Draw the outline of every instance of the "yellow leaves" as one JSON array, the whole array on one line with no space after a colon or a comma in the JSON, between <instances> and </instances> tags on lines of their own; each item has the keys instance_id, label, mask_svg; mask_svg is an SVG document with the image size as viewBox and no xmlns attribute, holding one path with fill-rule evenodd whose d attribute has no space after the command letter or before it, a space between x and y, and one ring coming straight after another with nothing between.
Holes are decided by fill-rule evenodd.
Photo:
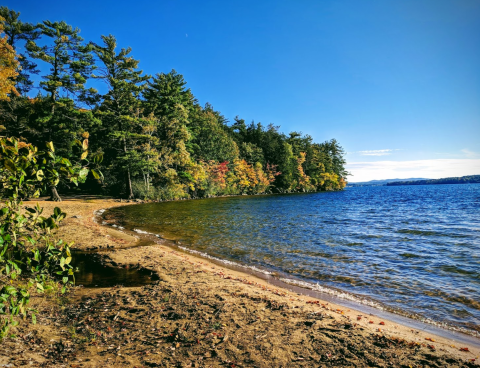
<instances>
[{"instance_id":1,"label":"yellow leaves","mask_svg":"<svg viewBox=\"0 0 480 368\"><path fill-rule=\"evenodd\" d=\"M19 142L18 143L17 147L20 151L20 149L29 147L32 145L25 142L21 141Z\"/></svg>"},{"instance_id":2,"label":"yellow leaves","mask_svg":"<svg viewBox=\"0 0 480 368\"><path fill-rule=\"evenodd\" d=\"M54 147L53 142L47 142L46 145L48 149L52 152L56 151L54 149Z\"/></svg>"},{"instance_id":3,"label":"yellow leaves","mask_svg":"<svg viewBox=\"0 0 480 368\"><path fill-rule=\"evenodd\" d=\"M5 20L0 16L0 100L9 100L8 94L13 93L19 95L15 88L15 79L18 74L17 69L19 65L16 58L16 54L14 50L7 42L7 36L1 37L3 33L4 28L3 24Z\"/></svg>"},{"instance_id":4,"label":"yellow leaves","mask_svg":"<svg viewBox=\"0 0 480 368\"><path fill-rule=\"evenodd\" d=\"M310 183L310 177L304 173L303 166L302 166L306 159L306 153L304 152L300 152L300 156L297 159L297 180L298 182L297 189L301 189L305 190L309 189Z\"/></svg>"},{"instance_id":5,"label":"yellow leaves","mask_svg":"<svg viewBox=\"0 0 480 368\"><path fill-rule=\"evenodd\" d=\"M196 164L198 163L191 162L186 168L186 173L188 173L191 179L191 181L187 183L187 187L188 186L190 190L194 191L196 188L203 189L204 185L205 184L208 177L208 175L205 169L201 164Z\"/></svg>"},{"instance_id":6,"label":"yellow leaves","mask_svg":"<svg viewBox=\"0 0 480 368\"><path fill-rule=\"evenodd\" d=\"M255 171L253 167L246 162L247 161L243 160L235 160L234 165L234 172L237 178L237 183L240 188L242 193L243 193L255 187L258 183L258 179Z\"/></svg>"}]
</instances>

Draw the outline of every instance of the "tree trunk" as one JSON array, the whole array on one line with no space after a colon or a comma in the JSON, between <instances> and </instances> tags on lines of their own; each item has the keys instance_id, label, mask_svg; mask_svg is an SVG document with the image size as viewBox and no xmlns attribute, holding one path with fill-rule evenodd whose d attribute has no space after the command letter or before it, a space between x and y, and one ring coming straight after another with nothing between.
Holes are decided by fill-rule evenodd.
<instances>
[{"instance_id":1,"label":"tree trunk","mask_svg":"<svg viewBox=\"0 0 480 368\"><path fill-rule=\"evenodd\" d=\"M128 197L128 199L133 199L134 197L132 187L130 171L128 168L125 174L126 174L125 180L126 178L126 190ZM127 146L125 137L123 137L123 148L125 155L127 152Z\"/></svg>"},{"instance_id":2,"label":"tree trunk","mask_svg":"<svg viewBox=\"0 0 480 368\"><path fill-rule=\"evenodd\" d=\"M51 195L50 200L52 201L61 202L62 200L58 193L56 187L54 186L52 186L50 187L51 191Z\"/></svg>"},{"instance_id":3,"label":"tree trunk","mask_svg":"<svg viewBox=\"0 0 480 368\"><path fill-rule=\"evenodd\" d=\"M130 171L131 170L127 169L126 176L126 190L128 195L128 199L133 199L134 197L131 180Z\"/></svg>"}]
</instances>

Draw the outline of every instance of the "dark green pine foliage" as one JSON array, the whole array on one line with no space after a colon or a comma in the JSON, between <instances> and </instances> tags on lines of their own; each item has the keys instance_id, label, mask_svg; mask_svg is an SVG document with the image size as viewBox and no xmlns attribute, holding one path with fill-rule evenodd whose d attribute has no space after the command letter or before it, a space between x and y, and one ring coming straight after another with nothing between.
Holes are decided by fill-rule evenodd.
<instances>
[{"instance_id":1,"label":"dark green pine foliage","mask_svg":"<svg viewBox=\"0 0 480 368\"><path fill-rule=\"evenodd\" d=\"M190 122L190 116L194 108L196 101L190 90L185 88L186 83L183 76L173 70L167 74L163 73L157 74L148 84L143 95L145 100L146 112L155 116L158 120L157 132L156 133L162 143L162 147L165 151L164 156L169 156L173 167L182 169L189 160L189 154L187 147L191 138L191 133L189 128Z\"/></svg>"},{"instance_id":2,"label":"dark green pine foliage","mask_svg":"<svg viewBox=\"0 0 480 368\"><path fill-rule=\"evenodd\" d=\"M43 77L44 81L40 82L40 86L47 92L52 102L52 111L56 107L55 103L59 97L72 98L80 98L84 97L89 93L95 93L95 90L86 90L85 85L88 78L95 67L90 45L82 45L83 38L79 36L80 31L78 28L74 28L63 21L59 22L44 21L39 26L43 37L50 38L50 43L43 46L39 46L36 41L28 41L27 48L33 58L38 59L50 65L50 73Z\"/></svg>"},{"instance_id":3,"label":"dark green pine foliage","mask_svg":"<svg viewBox=\"0 0 480 368\"><path fill-rule=\"evenodd\" d=\"M184 107L187 111L192 110L196 101L190 89L185 89L186 82L184 79L183 75L179 74L174 70L169 73L159 73L148 82L148 85L143 94L145 99L146 113L153 113L155 116L173 119L178 116L178 106L180 105Z\"/></svg>"},{"instance_id":4,"label":"dark green pine foliage","mask_svg":"<svg viewBox=\"0 0 480 368\"><path fill-rule=\"evenodd\" d=\"M103 165L106 187L112 195L126 194L129 199L135 196L145 198L168 199L249 193L294 192L303 191L340 190L346 185L345 153L337 141L331 140L321 143L314 143L312 137L295 131L287 135L279 131L279 127L252 122L248 124L237 115L232 124L208 103L203 108L189 89L183 76L174 70L168 73L159 73L153 78L144 75L138 67L139 61L131 57L129 48L118 51L115 36L102 36L102 44L84 44L78 30L63 22L46 21L36 26L20 21L18 13L1 6L0 13L6 20L5 25L8 42L22 55L23 74L17 79L16 87L22 94L0 102L0 129L3 135L17 137L41 147L52 141L57 155L70 159L81 157L79 165L84 166L90 161L98 163L104 158ZM107 85L107 92L102 94L86 87L90 77L102 80ZM44 63L42 81L37 85L32 83L31 75L36 69L36 63ZM34 99L33 94L25 95L32 86L41 91ZM89 150L82 153L77 141L85 142ZM91 189L100 190L97 182L90 181ZM98 180L99 173L92 175Z\"/></svg>"},{"instance_id":5,"label":"dark green pine foliage","mask_svg":"<svg viewBox=\"0 0 480 368\"><path fill-rule=\"evenodd\" d=\"M323 154L323 158L325 162L325 170L329 172L334 172L339 176L345 178L349 175L345 168L346 161L344 158L345 152L336 139L333 139L320 144L320 149Z\"/></svg>"},{"instance_id":6,"label":"dark green pine foliage","mask_svg":"<svg viewBox=\"0 0 480 368\"><path fill-rule=\"evenodd\" d=\"M98 58L101 64L93 77L104 81L108 87L108 92L100 97L95 111L96 115L102 122L102 126L96 130L94 141L97 145L97 149L105 151L105 162L109 167L112 173L110 177L113 181L118 179L117 173L121 174L122 178L118 184L126 193L128 198L133 198L132 176L138 170L136 146L142 123L140 95L145 88L149 76L145 75L138 68L139 61L130 56L131 48L121 49L118 53L116 38L112 35L102 37L103 45L92 44L93 51Z\"/></svg>"},{"instance_id":7,"label":"dark green pine foliage","mask_svg":"<svg viewBox=\"0 0 480 368\"><path fill-rule=\"evenodd\" d=\"M33 141L41 146L41 142L53 142L58 151L63 157L70 158L75 157L78 152L74 151L75 141L88 137L88 131L99 123L90 111L84 108L83 101L90 95L97 92L93 89L87 89L85 85L89 76L95 67L91 47L82 43L83 39L79 35L80 30L62 22L55 22L45 21L38 26L41 31L41 40L46 43L40 47L37 41L28 41L27 48L32 57L45 63L49 66L49 73L43 76L40 86L47 94L37 96L34 113L29 117L30 135Z\"/></svg>"},{"instance_id":8,"label":"dark green pine foliage","mask_svg":"<svg viewBox=\"0 0 480 368\"><path fill-rule=\"evenodd\" d=\"M225 118L219 113L213 110L212 106L208 104L203 108L197 104L189 117L189 129L192 135L188 148L192 155L197 160L206 162L209 161L223 162L226 161L230 163L239 158L239 150L236 142L232 139L226 126Z\"/></svg>"}]
</instances>

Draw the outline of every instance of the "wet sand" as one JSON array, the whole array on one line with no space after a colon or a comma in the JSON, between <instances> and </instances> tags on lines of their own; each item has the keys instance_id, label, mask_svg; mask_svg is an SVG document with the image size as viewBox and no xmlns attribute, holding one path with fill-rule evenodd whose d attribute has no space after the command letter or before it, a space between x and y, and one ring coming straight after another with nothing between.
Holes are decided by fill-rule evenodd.
<instances>
[{"instance_id":1,"label":"wet sand","mask_svg":"<svg viewBox=\"0 0 480 368\"><path fill-rule=\"evenodd\" d=\"M33 298L40 312L37 326L21 323L15 339L6 339L0 351L0 363L14 366L91 367L109 366L142 367L437 367L461 367L478 366L480 351L478 347L435 335L333 303L309 297L269 284L266 280L218 265L160 244L138 246L139 238L98 224L93 219L93 212L121 204L115 201L81 197L60 203L40 202L48 213L58 204L68 215L58 232L58 236L69 242L74 240L76 249L101 251L106 264L127 268L145 268L160 279L144 287L74 288L66 301Z\"/></svg>"}]
</instances>

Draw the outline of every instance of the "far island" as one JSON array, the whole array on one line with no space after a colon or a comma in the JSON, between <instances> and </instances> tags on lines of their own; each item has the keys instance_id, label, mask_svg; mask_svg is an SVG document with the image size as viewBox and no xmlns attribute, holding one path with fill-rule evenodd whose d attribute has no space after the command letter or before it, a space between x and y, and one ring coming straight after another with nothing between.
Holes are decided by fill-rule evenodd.
<instances>
[{"instance_id":1,"label":"far island","mask_svg":"<svg viewBox=\"0 0 480 368\"><path fill-rule=\"evenodd\" d=\"M480 183L480 175L471 175L469 176L457 177L453 177L437 179L414 180L412 181L401 181L389 182L384 185L388 186L412 185L420 185L443 184L463 184L476 183Z\"/></svg>"}]
</instances>

